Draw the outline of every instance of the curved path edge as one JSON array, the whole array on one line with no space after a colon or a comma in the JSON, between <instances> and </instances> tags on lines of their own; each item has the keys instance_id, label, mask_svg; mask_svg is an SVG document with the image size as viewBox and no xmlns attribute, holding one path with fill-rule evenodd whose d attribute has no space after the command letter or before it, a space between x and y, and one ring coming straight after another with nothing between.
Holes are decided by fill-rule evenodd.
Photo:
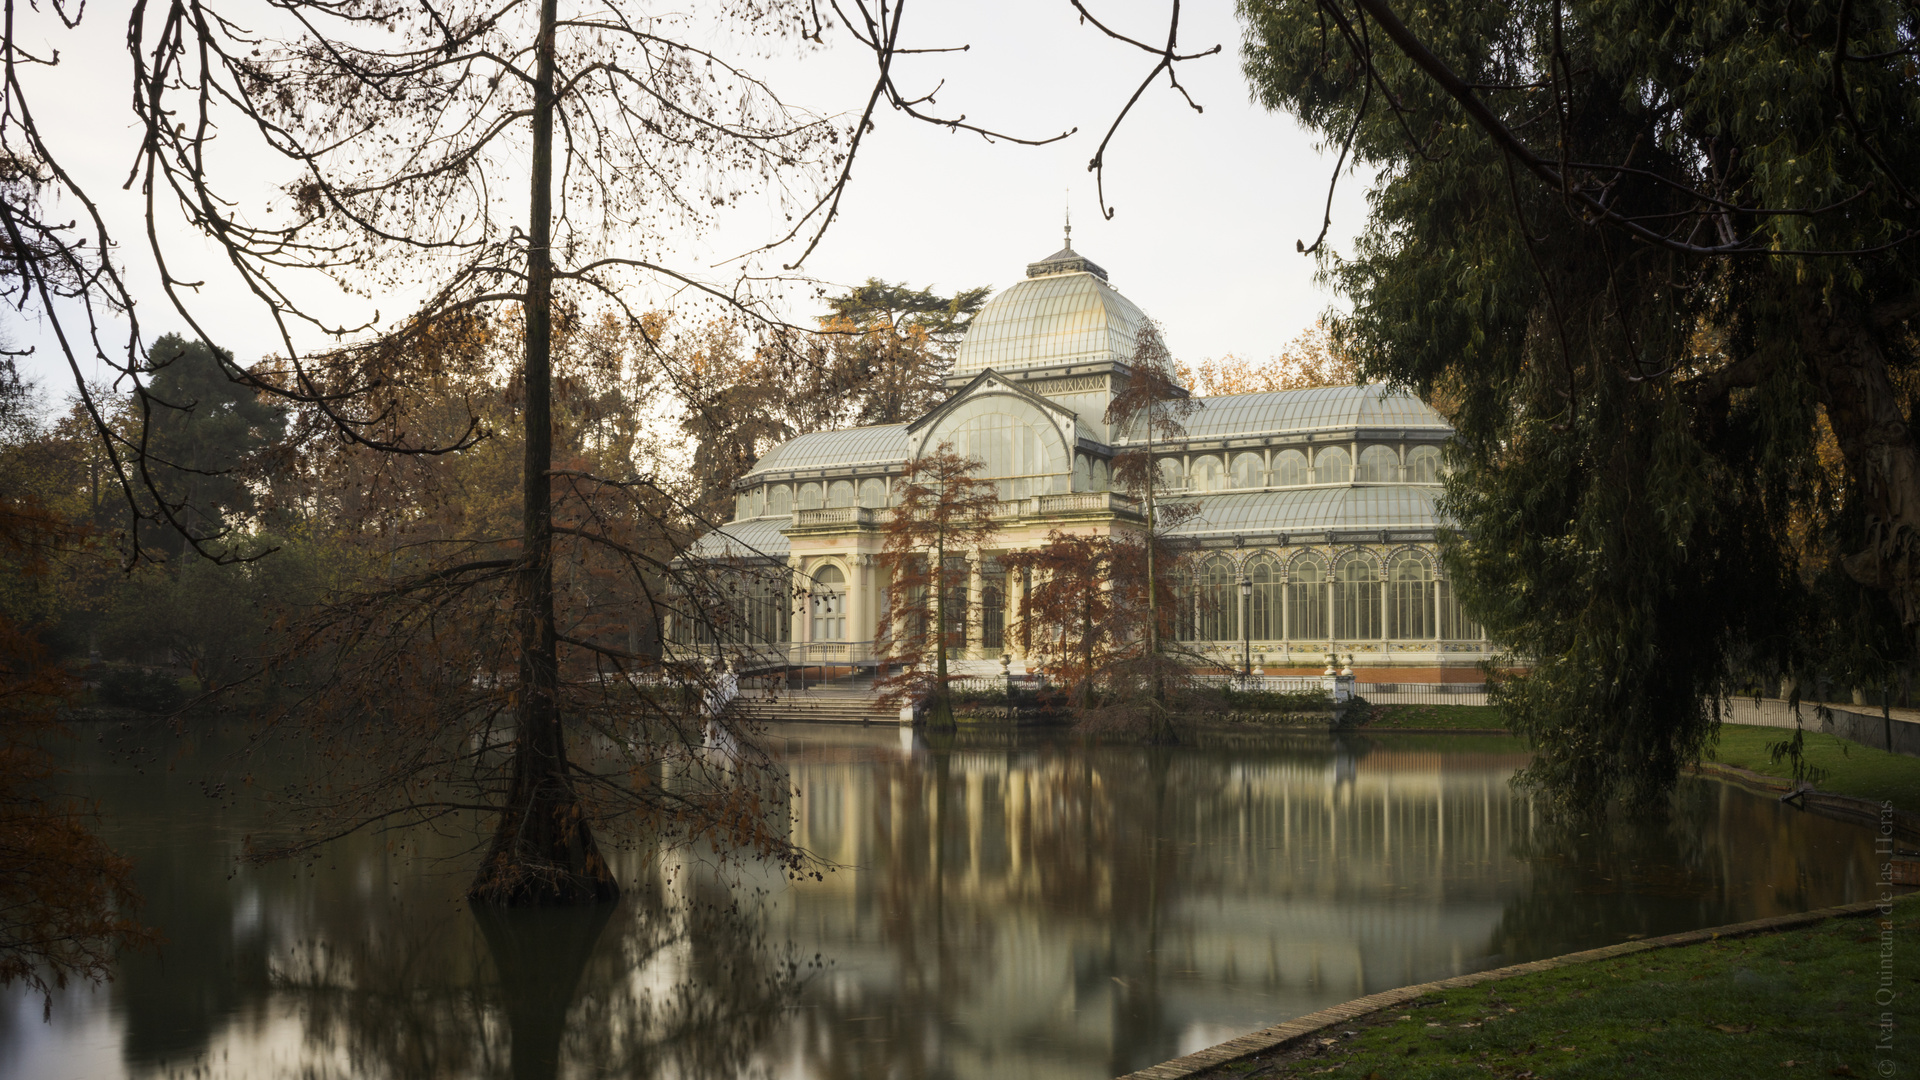
<instances>
[{"instance_id":1,"label":"curved path edge","mask_svg":"<svg viewBox=\"0 0 1920 1080\"><path fill-rule=\"evenodd\" d=\"M1432 992L1467 987L1482 983L1635 953L1808 926L1836 918L1862 917L1884 909L1884 901L1863 902L1644 939L1393 989L1369 995L1231 1039L1199 1051L1128 1074L1119 1080L1180 1080L1261 1053L1293 1044L1357 1017L1398 1005Z\"/></svg>"},{"instance_id":2,"label":"curved path edge","mask_svg":"<svg viewBox=\"0 0 1920 1080\"><path fill-rule=\"evenodd\" d=\"M1805 811L1834 819L1876 828L1891 828L1890 835L1902 843L1920 844L1920 814L1888 806L1869 799L1820 791L1806 784L1799 797ZM1726 763L1703 761L1689 767L1690 771L1737 785L1759 793L1778 795L1792 790L1794 785L1790 781Z\"/></svg>"}]
</instances>

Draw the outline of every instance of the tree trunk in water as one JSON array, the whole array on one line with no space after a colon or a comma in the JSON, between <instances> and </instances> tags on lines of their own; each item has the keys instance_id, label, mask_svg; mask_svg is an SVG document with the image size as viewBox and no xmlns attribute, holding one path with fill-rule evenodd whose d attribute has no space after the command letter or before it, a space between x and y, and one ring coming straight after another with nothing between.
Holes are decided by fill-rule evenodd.
<instances>
[{"instance_id":1,"label":"tree trunk in water","mask_svg":"<svg viewBox=\"0 0 1920 1080\"><path fill-rule=\"evenodd\" d=\"M523 552L516 583L516 634L520 650L511 783L489 852L468 894L475 902L517 906L586 903L616 898L619 889L598 852L571 781L558 697L557 636L554 619L551 498L551 302L553 265L551 251L554 51L557 0L542 0L535 79L526 320Z\"/></svg>"},{"instance_id":2,"label":"tree trunk in water","mask_svg":"<svg viewBox=\"0 0 1920 1080\"><path fill-rule=\"evenodd\" d=\"M1920 451L1900 407L1875 330L1857 312L1837 311L1830 300L1802 295L1800 308L1803 345L1816 364L1823 404L1850 474L1861 487L1867 513L1867 548L1841 560L1845 571L1859 583L1886 592L1906 627L1920 626L1920 488Z\"/></svg>"}]
</instances>

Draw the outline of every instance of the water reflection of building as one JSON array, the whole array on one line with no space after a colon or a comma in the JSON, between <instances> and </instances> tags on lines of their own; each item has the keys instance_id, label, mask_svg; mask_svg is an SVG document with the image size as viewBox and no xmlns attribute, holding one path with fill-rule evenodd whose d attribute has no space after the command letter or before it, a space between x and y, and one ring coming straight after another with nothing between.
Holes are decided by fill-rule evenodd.
<instances>
[{"instance_id":1,"label":"water reflection of building","mask_svg":"<svg viewBox=\"0 0 1920 1080\"><path fill-rule=\"evenodd\" d=\"M795 726L774 733L795 788L792 834L845 864L822 881L788 887L777 870L709 872L706 851L608 848L627 890L571 991L551 934L524 948L544 969L522 976L462 903L470 839L422 832L411 856L373 833L346 839L312 867L235 867L238 839L261 823L198 792L240 743L215 744L176 773L83 740L82 795L102 799L110 842L136 860L150 918L169 944L125 959L111 987L63 994L48 1025L36 995L1 999L0 1077L292 1077L543 1076L520 1059L530 1021L556 1056L550 1074L676 1078L765 1074L802 1080L875 1077L1106 1077L1368 991L1466 969L1873 897L1880 865L1869 832L1704 779L1682 783L1671 814L1566 830L1529 816L1504 786L1517 755L1392 751L1318 741L1172 753L1078 747L902 752L897 733Z\"/></svg>"},{"instance_id":2,"label":"water reflection of building","mask_svg":"<svg viewBox=\"0 0 1920 1080\"><path fill-rule=\"evenodd\" d=\"M842 868L789 897L785 916L843 957L836 999L892 1002L940 1019L941 1054L956 1075L1002 1075L1009 1044L1045 1043L1022 1051L1030 1067L1049 1075L1113 1074L1345 997L1481 966L1482 950L1527 874L1510 849L1530 822L1506 783L1518 757L1348 752L1324 742L1288 755L1189 754L1151 759L1134 752L962 751L876 763L845 752L810 755L794 763L794 839ZM1022 1040L1020 1031L1039 1027L1047 1038Z\"/></svg>"}]
</instances>

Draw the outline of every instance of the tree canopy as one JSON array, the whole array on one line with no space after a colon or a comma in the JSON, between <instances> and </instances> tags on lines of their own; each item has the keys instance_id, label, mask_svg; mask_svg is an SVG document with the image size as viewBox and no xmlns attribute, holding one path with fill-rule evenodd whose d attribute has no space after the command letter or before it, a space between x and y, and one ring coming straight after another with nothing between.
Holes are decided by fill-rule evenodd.
<instances>
[{"instance_id":1,"label":"tree canopy","mask_svg":"<svg viewBox=\"0 0 1920 1080\"><path fill-rule=\"evenodd\" d=\"M1504 688L1511 720L1541 751L1530 777L1580 808L1660 796L1708 744L1722 696L1754 679L1822 670L1858 685L1886 679L1920 623L1920 462L1911 425L1920 212L1910 181L1920 164L1920 82L1912 77L1918 15L1899 3L1818 0L1390 5L1383 0L1243 0L1245 69L1258 101L1301 119L1348 159L1376 169L1369 223L1349 258L1302 239L1355 308L1333 328L1366 377L1411 387L1444 409L1457 430L1443 509L1455 524L1446 555L1466 607L1532 671Z\"/></svg>"}]
</instances>

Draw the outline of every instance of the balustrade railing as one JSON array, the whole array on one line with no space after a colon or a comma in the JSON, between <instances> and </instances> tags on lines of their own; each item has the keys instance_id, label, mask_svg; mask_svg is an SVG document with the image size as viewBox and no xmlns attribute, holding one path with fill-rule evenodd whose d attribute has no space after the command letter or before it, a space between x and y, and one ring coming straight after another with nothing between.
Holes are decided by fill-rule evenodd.
<instances>
[{"instance_id":1,"label":"balustrade railing","mask_svg":"<svg viewBox=\"0 0 1920 1080\"><path fill-rule=\"evenodd\" d=\"M795 511L794 527L872 524L875 520L875 512L868 507L853 506L806 509Z\"/></svg>"}]
</instances>

